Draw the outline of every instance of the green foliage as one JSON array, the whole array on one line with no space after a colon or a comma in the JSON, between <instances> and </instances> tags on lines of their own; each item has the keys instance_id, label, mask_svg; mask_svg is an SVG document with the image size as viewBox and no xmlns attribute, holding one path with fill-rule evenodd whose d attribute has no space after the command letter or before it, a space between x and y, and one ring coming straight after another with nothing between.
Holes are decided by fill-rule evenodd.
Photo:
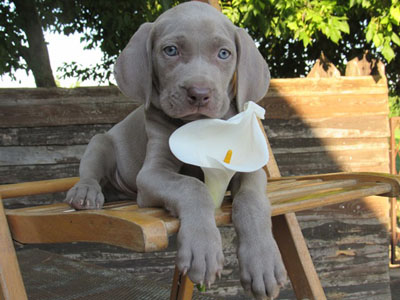
<instances>
[{"instance_id":1,"label":"green foliage","mask_svg":"<svg viewBox=\"0 0 400 300\"><path fill-rule=\"evenodd\" d=\"M343 75L347 61L363 54L366 49L375 56L386 63L386 71L389 81L390 89L400 95L400 77L399 73L400 59L396 54L399 50L399 15L400 5L399 0L320 0L221 0L223 11L236 25L247 28L252 37L258 42L260 50L269 63L272 75L276 77L296 77L306 75L312 65L320 55L321 51L336 65Z\"/></svg>"},{"instance_id":2,"label":"green foliage","mask_svg":"<svg viewBox=\"0 0 400 300\"><path fill-rule=\"evenodd\" d=\"M395 56L393 44L400 46L400 39L397 33L400 23L400 2L397 0L390 1L374 0L353 0L349 2L351 6L358 6L369 11L371 16L371 17L365 32L367 42L373 42L376 48L378 48L389 63Z\"/></svg>"},{"instance_id":3,"label":"green foliage","mask_svg":"<svg viewBox=\"0 0 400 300\"><path fill-rule=\"evenodd\" d=\"M67 63L57 70L63 73L62 78L76 77L78 80L83 81L90 79L101 83L106 82L112 77L112 67L117 56L128 42L132 34L139 28L142 23L154 21L162 12L178 3L177 1L171 0L155 0L117 1L101 0L97 1L87 0L63 1L42 0L49 10L55 12L53 15L54 19L52 23L48 28L53 31L63 33L67 35L72 33L77 32L82 34L81 42L85 44L85 49L92 49L99 47L103 53L103 57L101 62L94 66L84 67L75 62Z\"/></svg>"},{"instance_id":4,"label":"green foliage","mask_svg":"<svg viewBox=\"0 0 400 300\"><path fill-rule=\"evenodd\" d=\"M257 26L266 38L271 35L285 39L301 40L305 48L320 38L321 34L337 45L343 34L350 34L349 15L357 11L360 16L367 12L367 16L363 17L368 24L364 31L367 42L373 42L374 46L380 51L385 59L389 62L396 56L392 44L400 45L400 39L396 30L400 23L400 4L398 0L389 1L375 0L352 0L348 1L326 0L234 0L230 1L222 1L223 11L233 22L239 26L249 28Z\"/></svg>"},{"instance_id":5,"label":"green foliage","mask_svg":"<svg viewBox=\"0 0 400 300\"><path fill-rule=\"evenodd\" d=\"M343 7L337 5L336 1L326 0L321 1L317 0L306 1L290 0L265 1L259 0L235 0L231 1L222 1L223 7L223 11L233 22L242 27L247 27L259 26L264 33L265 38L271 35L285 39L292 38L303 42L304 48L312 43L316 35L320 32L336 43L342 38L342 33L349 33L349 27L347 23L347 16L343 14Z\"/></svg>"},{"instance_id":6,"label":"green foliage","mask_svg":"<svg viewBox=\"0 0 400 300\"><path fill-rule=\"evenodd\" d=\"M400 116L400 96L398 95L392 95L390 96L389 97L389 117L395 117Z\"/></svg>"},{"instance_id":7,"label":"green foliage","mask_svg":"<svg viewBox=\"0 0 400 300\"><path fill-rule=\"evenodd\" d=\"M400 95L400 58L398 54L400 45L399 29L400 25L400 0L220 0L224 12L236 25L246 28L252 37L257 41L260 51L269 63L273 77L297 77L306 75L322 51L339 69L343 74L347 61L368 51L385 62L391 91ZM40 16L43 29L65 34L80 33L86 49L99 47L104 55L102 61L98 65L86 68L73 62L60 67L64 77L74 77L81 81L89 78L102 82L107 82L111 76L112 66L117 56L128 42L131 36L142 23L154 21L161 12L185 0L97 0L35 0ZM27 45L25 33L20 29L20 22L13 6L12 0L0 1L0 75L7 73L12 75L16 69L30 69L21 57Z\"/></svg>"}]
</instances>

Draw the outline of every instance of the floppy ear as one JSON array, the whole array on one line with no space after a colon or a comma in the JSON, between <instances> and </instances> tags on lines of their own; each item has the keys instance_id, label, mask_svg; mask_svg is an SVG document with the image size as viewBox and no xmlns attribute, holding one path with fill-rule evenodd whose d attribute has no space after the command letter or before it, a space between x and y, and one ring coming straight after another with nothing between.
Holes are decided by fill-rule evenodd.
<instances>
[{"instance_id":1,"label":"floppy ear","mask_svg":"<svg viewBox=\"0 0 400 300\"><path fill-rule=\"evenodd\" d=\"M153 27L153 23L144 23L132 37L127 45L117 59L114 68L114 75L120 90L127 96L135 99L143 103L148 107L149 106L152 92L152 74L151 51L151 31Z\"/></svg>"},{"instance_id":2,"label":"floppy ear","mask_svg":"<svg viewBox=\"0 0 400 300\"><path fill-rule=\"evenodd\" d=\"M244 29L240 28L237 28L236 33L236 44L238 53L237 64L237 82L236 103L238 111L242 111L245 102L250 101L258 102L260 100L264 97L268 89L270 80L270 74L268 66L258 50L254 42Z\"/></svg>"}]
</instances>

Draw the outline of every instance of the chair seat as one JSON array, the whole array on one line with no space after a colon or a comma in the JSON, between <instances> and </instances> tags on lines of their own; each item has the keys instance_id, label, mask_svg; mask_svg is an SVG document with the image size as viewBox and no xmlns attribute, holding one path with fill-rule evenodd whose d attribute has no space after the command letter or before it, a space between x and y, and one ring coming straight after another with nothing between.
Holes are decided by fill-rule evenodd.
<instances>
[{"instance_id":1,"label":"chair seat","mask_svg":"<svg viewBox=\"0 0 400 300\"><path fill-rule=\"evenodd\" d=\"M62 203L43 206L6 210L7 219L14 239L22 243L56 243L81 241L106 243L141 252L158 251L164 249L168 246L168 237L179 230L179 220L171 216L166 210L159 208L140 208L132 201L107 203L102 210L75 211L66 204ZM268 196L272 205L272 216L280 215L348 201L372 195L390 196L399 194L400 188L398 177L385 174L369 173L336 173L323 175L292 177L270 178L267 186ZM228 196L221 208L215 214L217 226L223 226L231 223L231 202Z\"/></svg>"}]
</instances>

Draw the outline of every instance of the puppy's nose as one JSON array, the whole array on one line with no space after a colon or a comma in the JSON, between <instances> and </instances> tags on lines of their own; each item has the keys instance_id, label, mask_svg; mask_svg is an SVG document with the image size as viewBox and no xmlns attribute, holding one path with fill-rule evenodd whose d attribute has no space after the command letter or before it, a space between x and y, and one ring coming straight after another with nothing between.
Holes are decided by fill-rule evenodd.
<instances>
[{"instance_id":1,"label":"puppy's nose","mask_svg":"<svg viewBox=\"0 0 400 300\"><path fill-rule=\"evenodd\" d=\"M187 89L187 98L190 104L198 106L205 106L209 102L211 95L211 91L209 88L203 87L191 87Z\"/></svg>"}]
</instances>

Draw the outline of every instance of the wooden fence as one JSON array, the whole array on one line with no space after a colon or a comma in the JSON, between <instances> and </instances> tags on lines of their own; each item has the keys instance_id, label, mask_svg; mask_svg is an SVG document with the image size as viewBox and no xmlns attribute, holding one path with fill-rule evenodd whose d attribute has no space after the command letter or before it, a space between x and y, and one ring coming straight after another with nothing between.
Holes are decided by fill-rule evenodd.
<instances>
[{"instance_id":1,"label":"wooden fence","mask_svg":"<svg viewBox=\"0 0 400 300\"><path fill-rule=\"evenodd\" d=\"M376 76L354 77L279 79L272 80L269 92L261 102L267 113L265 125L276 158L283 176L345 171L374 171L389 172L389 135L387 85L385 78ZM116 87L57 89L0 89L0 184L72 176L77 176L79 160L89 140L95 133L104 132L135 108L137 104L121 95ZM299 219L318 272L329 299L389 299L390 293L388 271L388 239L386 225L388 221L388 203L384 198L371 198L340 205L332 206L300 214ZM19 204L53 202L54 198L40 197L7 201L5 205L11 207Z\"/></svg>"}]
</instances>

